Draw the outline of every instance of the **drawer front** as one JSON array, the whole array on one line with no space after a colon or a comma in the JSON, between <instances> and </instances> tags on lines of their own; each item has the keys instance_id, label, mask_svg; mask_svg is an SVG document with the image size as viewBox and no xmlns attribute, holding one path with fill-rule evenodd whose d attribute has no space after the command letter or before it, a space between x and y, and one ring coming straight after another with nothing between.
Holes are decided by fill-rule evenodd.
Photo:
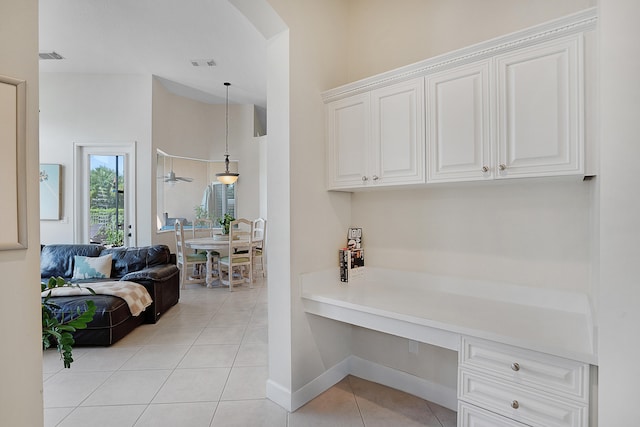
<instances>
[{"instance_id":1,"label":"drawer front","mask_svg":"<svg viewBox=\"0 0 640 427\"><path fill-rule=\"evenodd\" d=\"M588 427L588 406L580 403L558 397L476 373L460 368L459 373L458 396L460 400L476 405L493 412L534 427Z\"/></svg>"},{"instance_id":2,"label":"drawer front","mask_svg":"<svg viewBox=\"0 0 640 427\"><path fill-rule=\"evenodd\" d=\"M589 365L574 361L536 352L471 338L464 337L459 355L460 366L478 370L492 376L496 376L513 383L529 386L545 392L554 392L564 396L574 398L587 405L589 398L588 388L589 380Z\"/></svg>"},{"instance_id":3,"label":"drawer front","mask_svg":"<svg viewBox=\"0 0 640 427\"><path fill-rule=\"evenodd\" d=\"M457 423L457 427L529 427L524 424L484 410L475 406L467 404L463 402L459 402L458 406Z\"/></svg>"}]
</instances>

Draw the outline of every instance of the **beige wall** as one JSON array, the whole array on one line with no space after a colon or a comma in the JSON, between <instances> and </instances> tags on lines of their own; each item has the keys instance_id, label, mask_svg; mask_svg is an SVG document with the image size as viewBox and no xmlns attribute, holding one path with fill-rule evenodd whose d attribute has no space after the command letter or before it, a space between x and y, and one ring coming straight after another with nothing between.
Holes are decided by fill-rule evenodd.
<instances>
[{"instance_id":1,"label":"beige wall","mask_svg":"<svg viewBox=\"0 0 640 427\"><path fill-rule=\"evenodd\" d=\"M270 298L270 309L281 309L284 302L291 310L289 319L277 319L281 325L270 325L270 333L283 340L282 351L272 350L270 378L286 388L289 373L292 394L348 355L354 353L402 371L412 373L448 387L455 387L455 379L429 370L429 366L455 367L455 353L426 351L410 361L405 356L409 346L395 338L366 331L345 329L343 325L305 315L299 299L298 274L335 267L335 252L343 243L347 226L363 226L368 265L423 271L555 288L592 292L591 262L593 257L594 182L522 180L509 183L488 183L439 186L418 190L392 190L349 194L324 191L324 165L316 160L324 157L324 113L320 93L324 90L520 29L591 6L593 1L496 1L479 3L466 1L309 1L292 3L279 0L268 1L289 27L289 127L291 244L289 285L269 280L279 304ZM269 140L273 143L271 122L273 109L269 106ZM281 337L291 327L291 342ZM288 348L290 344L291 368L287 373ZM269 261L279 263L278 254L272 254ZM269 195L283 190L269 186ZM270 92L270 101L279 95ZM290 300L282 296L290 291Z\"/></svg>"},{"instance_id":2,"label":"beige wall","mask_svg":"<svg viewBox=\"0 0 640 427\"><path fill-rule=\"evenodd\" d=\"M353 193L351 224L363 228L368 265L542 287L580 291L590 294L592 290L591 266L593 247L594 182L531 179L469 184L439 185L417 190L400 190ZM404 1L394 2L352 0L350 4L349 78L362 78L537 24L590 6L590 1L507 1L471 2L463 0ZM408 347L407 341L379 334L376 347L361 339L354 340L354 351L381 363L455 389L455 379L430 372L425 366L441 365L450 368L456 364L456 354L421 352L417 358L407 359ZM394 349L395 357L389 357L389 348Z\"/></svg>"},{"instance_id":3,"label":"beige wall","mask_svg":"<svg viewBox=\"0 0 640 427\"><path fill-rule=\"evenodd\" d=\"M640 3L636 0L600 0L601 61L600 65L601 101L601 228L600 239L601 273L600 285L599 396L600 427L629 426L638 424L638 379L640 375L640 340L637 335L640 328L640 230L640 202L636 164L640 154L638 139L640 132L640 86L637 79L640 74L640 59L636 53L640 30L637 20L640 15Z\"/></svg>"},{"instance_id":4,"label":"beige wall","mask_svg":"<svg viewBox=\"0 0 640 427\"><path fill-rule=\"evenodd\" d=\"M290 29L270 40L268 47L269 64L268 85L268 120L267 173L269 225L269 333L270 381L285 397L279 402L285 406L291 406L284 402L295 391L336 362L334 353L345 354L344 334L334 333L332 343L315 343L311 328L300 304L298 280L299 273L332 267L335 263L335 249L341 245L350 216L350 195L329 193L324 190L324 108L320 95L321 91L343 82L346 76L346 51L340 48L346 37L346 4L340 0L291 2L284 0L268 0ZM323 351L333 353L323 361Z\"/></svg>"},{"instance_id":5,"label":"beige wall","mask_svg":"<svg viewBox=\"0 0 640 427\"><path fill-rule=\"evenodd\" d=\"M0 3L0 74L26 80L27 94L27 132L26 136L27 166L25 171L27 178L27 216L21 219L28 223L28 250L0 251L0 265L1 287L6 300L0 312L0 334L2 338L2 354L0 366L0 426L39 426L43 424L41 329L41 316L38 267L39 263L39 252L38 149L38 31L37 0L5 0Z\"/></svg>"},{"instance_id":6,"label":"beige wall","mask_svg":"<svg viewBox=\"0 0 640 427\"><path fill-rule=\"evenodd\" d=\"M459 0L349 0L349 32L347 41L348 49L348 77L350 81L357 80L415 62L499 36L595 5L595 0L485 0L481 1Z\"/></svg>"}]
</instances>

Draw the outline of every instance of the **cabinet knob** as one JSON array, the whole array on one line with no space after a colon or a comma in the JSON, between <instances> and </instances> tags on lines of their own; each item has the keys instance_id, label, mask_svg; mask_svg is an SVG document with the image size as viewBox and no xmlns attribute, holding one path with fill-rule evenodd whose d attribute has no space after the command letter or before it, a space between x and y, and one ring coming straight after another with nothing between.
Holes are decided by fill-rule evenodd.
<instances>
[{"instance_id":1,"label":"cabinet knob","mask_svg":"<svg viewBox=\"0 0 640 427\"><path fill-rule=\"evenodd\" d=\"M505 168L507 168L505 164L500 164L499 166L499 170L503 171L507 169Z\"/></svg>"},{"instance_id":2,"label":"cabinet knob","mask_svg":"<svg viewBox=\"0 0 640 427\"><path fill-rule=\"evenodd\" d=\"M368 177L364 176L362 176L362 180L363 182L368 180Z\"/></svg>"},{"instance_id":3,"label":"cabinet knob","mask_svg":"<svg viewBox=\"0 0 640 427\"><path fill-rule=\"evenodd\" d=\"M518 409L519 407L519 402L517 400L513 400L511 404L511 407L514 409Z\"/></svg>"},{"instance_id":4,"label":"cabinet knob","mask_svg":"<svg viewBox=\"0 0 640 427\"><path fill-rule=\"evenodd\" d=\"M516 372L520 370L520 368L519 363L515 362L514 361L511 365L511 369Z\"/></svg>"},{"instance_id":5,"label":"cabinet knob","mask_svg":"<svg viewBox=\"0 0 640 427\"><path fill-rule=\"evenodd\" d=\"M483 166L482 169L481 169L483 173L485 173L489 171L489 167L487 166Z\"/></svg>"},{"instance_id":6,"label":"cabinet knob","mask_svg":"<svg viewBox=\"0 0 640 427\"><path fill-rule=\"evenodd\" d=\"M372 175L374 176L372 177L374 181L376 181L380 178L376 175Z\"/></svg>"}]
</instances>

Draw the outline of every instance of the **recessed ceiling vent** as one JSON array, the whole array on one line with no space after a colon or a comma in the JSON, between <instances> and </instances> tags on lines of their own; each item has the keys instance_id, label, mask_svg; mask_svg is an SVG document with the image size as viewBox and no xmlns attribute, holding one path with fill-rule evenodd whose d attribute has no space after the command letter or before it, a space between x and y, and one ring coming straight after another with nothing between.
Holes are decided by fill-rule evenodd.
<instances>
[{"instance_id":1,"label":"recessed ceiling vent","mask_svg":"<svg viewBox=\"0 0 640 427\"><path fill-rule=\"evenodd\" d=\"M39 59L48 60L61 60L65 58L53 50L52 52L40 52L39 55Z\"/></svg>"},{"instance_id":2,"label":"recessed ceiling vent","mask_svg":"<svg viewBox=\"0 0 640 427\"><path fill-rule=\"evenodd\" d=\"M215 67L216 65L215 61L212 59L194 59L190 60L191 65L195 67Z\"/></svg>"}]
</instances>

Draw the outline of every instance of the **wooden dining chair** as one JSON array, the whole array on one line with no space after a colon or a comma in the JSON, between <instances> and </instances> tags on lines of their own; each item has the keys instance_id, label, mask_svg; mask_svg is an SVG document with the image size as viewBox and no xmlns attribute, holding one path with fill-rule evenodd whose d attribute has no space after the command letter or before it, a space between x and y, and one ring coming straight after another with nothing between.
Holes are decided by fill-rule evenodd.
<instances>
[{"instance_id":1,"label":"wooden dining chair","mask_svg":"<svg viewBox=\"0 0 640 427\"><path fill-rule=\"evenodd\" d=\"M253 221L252 242L253 262L252 260L254 274L260 272L263 278L266 277L264 261L266 232L266 220L262 218L258 218Z\"/></svg>"},{"instance_id":2,"label":"wooden dining chair","mask_svg":"<svg viewBox=\"0 0 640 427\"><path fill-rule=\"evenodd\" d=\"M204 275L200 274L198 278L188 273L189 271L194 269L198 265L206 265L207 257L206 253L194 253L184 245L184 228L181 221L177 220L174 225L175 233L177 266L180 271L180 276L181 288L184 289L187 283L204 283ZM204 267L200 269L204 272Z\"/></svg>"},{"instance_id":3,"label":"wooden dining chair","mask_svg":"<svg viewBox=\"0 0 640 427\"><path fill-rule=\"evenodd\" d=\"M214 233L214 221L207 218L198 218L193 221L192 234L193 238L202 237L213 237ZM220 255L220 253L212 250L210 252L212 260L212 265L213 271L217 274L219 267L218 263ZM195 274L202 276L202 275L206 274L206 264L198 264L195 268ZM201 250L195 250L195 253L206 252Z\"/></svg>"},{"instance_id":4,"label":"wooden dining chair","mask_svg":"<svg viewBox=\"0 0 640 427\"><path fill-rule=\"evenodd\" d=\"M253 222L246 219L240 218L231 222L229 234L229 249L228 256L221 257L219 263L221 273L220 278L221 283L228 286L231 292L234 285L240 285L246 282L243 272L244 269L248 269L248 278L251 289L253 285L252 254L251 240L253 229ZM224 271L227 275L223 275Z\"/></svg>"}]
</instances>

